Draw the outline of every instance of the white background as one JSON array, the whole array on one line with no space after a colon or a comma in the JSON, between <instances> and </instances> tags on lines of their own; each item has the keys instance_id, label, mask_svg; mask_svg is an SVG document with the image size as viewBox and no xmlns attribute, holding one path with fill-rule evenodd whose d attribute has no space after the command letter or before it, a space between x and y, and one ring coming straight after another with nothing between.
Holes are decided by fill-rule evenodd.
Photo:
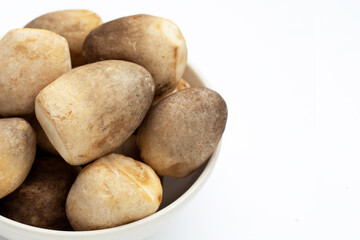
<instances>
[{"instance_id":1,"label":"white background","mask_svg":"<svg viewBox=\"0 0 360 240\"><path fill-rule=\"evenodd\" d=\"M149 240L220 239L240 239L249 240L272 239L276 240L309 239L360 239L360 1L330 0L273 1L267 0L223 1L130 1L35 1L3 1L0 11L0 35L5 34L9 29L21 27L34 18L46 12L72 8L90 9L96 12L106 21L127 15L145 13L166 17L177 23L186 38L190 59L210 81L214 89L226 99L229 111L228 122L218 162L208 182L196 197L181 211L176 219Z\"/></svg>"}]
</instances>

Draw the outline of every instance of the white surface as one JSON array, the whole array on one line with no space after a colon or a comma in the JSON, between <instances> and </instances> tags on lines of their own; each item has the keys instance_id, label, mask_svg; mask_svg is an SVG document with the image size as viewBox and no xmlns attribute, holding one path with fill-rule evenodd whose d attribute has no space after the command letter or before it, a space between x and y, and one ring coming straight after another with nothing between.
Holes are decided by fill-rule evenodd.
<instances>
[{"instance_id":1,"label":"white surface","mask_svg":"<svg viewBox=\"0 0 360 240\"><path fill-rule=\"evenodd\" d=\"M8 29L22 26L35 17L49 11L70 8L89 8L100 14L105 21L126 15L138 13L147 13L170 18L179 25L187 41L189 57L210 81L214 89L223 95L229 107L229 118L218 163L210 179L202 190L166 229L154 236L150 240L204 239L208 240L223 239L259 240L264 239L286 240L291 239L360 239L360 93L360 1L340 0L269 1L265 0L241 1L153 1L30 1L16 2L8 1L0 9L0 35L6 33Z\"/></svg>"}]
</instances>

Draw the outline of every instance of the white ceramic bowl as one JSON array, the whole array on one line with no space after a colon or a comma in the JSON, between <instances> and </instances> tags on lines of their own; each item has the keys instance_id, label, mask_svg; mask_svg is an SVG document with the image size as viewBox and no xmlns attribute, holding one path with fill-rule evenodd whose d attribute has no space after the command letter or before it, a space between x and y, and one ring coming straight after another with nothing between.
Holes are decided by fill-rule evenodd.
<instances>
[{"instance_id":1,"label":"white ceramic bowl","mask_svg":"<svg viewBox=\"0 0 360 240\"><path fill-rule=\"evenodd\" d=\"M158 211L154 214L143 219L121 226L102 230L84 231L61 231L44 229L27 225L13 221L4 217L0 216L0 235L8 239L15 240L47 240L51 239L56 240L62 239L73 240L77 239L96 240L123 240L134 240L145 239L165 227L176 214L201 188L210 174L216 161L220 147L220 143L217 148L206 164L188 177L178 179L166 177L163 178L163 201ZM192 65L188 65L184 75L184 79L189 82L191 86L205 86L210 87L201 75Z\"/></svg>"}]
</instances>

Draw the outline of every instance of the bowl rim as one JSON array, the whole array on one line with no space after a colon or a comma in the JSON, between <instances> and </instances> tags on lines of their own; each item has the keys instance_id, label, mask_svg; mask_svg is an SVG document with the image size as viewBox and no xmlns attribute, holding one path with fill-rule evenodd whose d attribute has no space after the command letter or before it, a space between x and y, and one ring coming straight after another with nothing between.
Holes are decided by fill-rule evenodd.
<instances>
[{"instance_id":1,"label":"bowl rim","mask_svg":"<svg viewBox=\"0 0 360 240\"><path fill-rule=\"evenodd\" d=\"M95 230L79 231L72 231L54 230L37 227L18 222L2 216L0 214L0 224L4 226L10 227L13 229L20 229L23 231L36 234L40 234L44 235L62 237L78 237L95 236L105 234L109 234L119 232L127 231L130 229L136 228L142 225L145 225L155 220L156 219L160 218L164 215L174 211L180 207L186 204L191 198L195 196L200 189L201 186L205 183L213 169L217 159L221 146L221 140L220 140L215 150L207 162L205 167L199 176L187 191L186 191L177 199L173 202L167 206L151 215L139 220L123 225L115 227L104 229ZM190 72L195 73L198 77L204 84L205 87L211 88L211 85L209 83L199 70L190 62L186 65Z\"/></svg>"}]
</instances>

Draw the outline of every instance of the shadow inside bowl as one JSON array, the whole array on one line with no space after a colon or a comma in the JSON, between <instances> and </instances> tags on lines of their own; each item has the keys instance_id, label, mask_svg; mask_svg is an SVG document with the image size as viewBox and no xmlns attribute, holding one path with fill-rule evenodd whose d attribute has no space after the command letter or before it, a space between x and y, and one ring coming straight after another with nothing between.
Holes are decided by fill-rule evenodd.
<instances>
[{"instance_id":1,"label":"shadow inside bowl","mask_svg":"<svg viewBox=\"0 0 360 240\"><path fill-rule=\"evenodd\" d=\"M159 211L169 205L176 200L186 192L198 178L201 174L205 167L207 163L200 168L188 176L183 178L163 177L162 179L163 195L163 199L158 211Z\"/></svg>"}]
</instances>

